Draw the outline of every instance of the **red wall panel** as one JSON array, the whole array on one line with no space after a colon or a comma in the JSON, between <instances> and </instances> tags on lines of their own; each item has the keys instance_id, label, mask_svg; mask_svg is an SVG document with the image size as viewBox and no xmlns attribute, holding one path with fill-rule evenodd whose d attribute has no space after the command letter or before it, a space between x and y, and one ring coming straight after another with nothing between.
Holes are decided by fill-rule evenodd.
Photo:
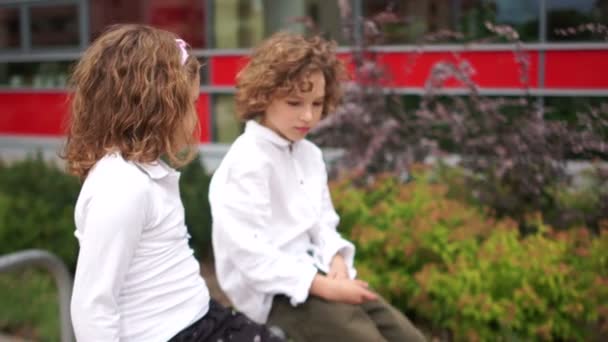
<instances>
[{"instance_id":1,"label":"red wall panel","mask_svg":"<svg viewBox=\"0 0 608 342\"><path fill-rule=\"evenodd\" d=\"M67 100L67 93L63 92L0 92L0 132L5 134L28 135L43 135L48 136L61 135L63 131L63 124L67 114L68 105Z\"/></svg>"},{"instance_id":2,"label":"red wall panel","mask_svg":"<svg viewBox=\"0 0 608 342\"><path fill-rule=\"evenodd\" d=\"M572 88L595 89L608 89L608 48L607 50L571 51L548 51L546 55L545 84L546 88Z\"/></svg>"},{"instance_id":3,"label":"red wall panel","mask_svg":"<svg viewBox=\"0 0 608 342\"><path fill-rule=\"evenodd\" d=\"M513 51L467 51L458 53L444 52L382 52L375 55L379 62L384 65L389 76L387 86L399 88L424 88L434 65L439 62L449 62L457 65L463 61L468 61L475 71L472 78L479 87L501 89L521 89L522 84L519 66ZM42 91L38 90L8 91L0 91L0 134L58 136L63 135L63 122L68 109L66 91ZM546 51L545 89L597 90L608 91L608 50ZM243 55L211 56L207 67L211 69L210 86L234 86L236 73L247 63L247 57ZM201 142L209 142L211 134L209 106L209 94L201 94L197 107L201 123ZM527 73L529 86L538 87L538 51L525 52L529 65ZM349 53L342 53L338 56L347 62L348 70L353 72L352 57ZM444 85L449 88L462 87L459 81L450 78Z\"/></svg>"},{"instance_id":4,"label":"red wall panel","mask_svg":"<svg viewBox=\"0 0 608 342\"><path fill-rule=\"evenodd\" d=\"M211 138L211 117L209 111L209 95L207 94L201 93L198 100L197 105L197 109L199 117L201 131L200 134L200 138L201 142L210 142Z\"/></svg>"},{"instance_id":5,"label":"red wall panel","mask_svg":"<svg viewBox=\"0 0 608 342\"><path fill-rule=\"evenodd\" d=\"M493 51L491 52L466 52L458 54L453 54L449 52L426 52L422 53L406 52L399 52L379 53L376 57L379 63L385 67L389 80L388 86L399 87L424 87L434 65L440 62L449 62L457 65L464 61L468 61L475 71L473 79L480 87L503 88L518 88L523 86L520 77L520 69L514 53L510 51ZM246 56L215 56L210 59L209 67L212 71L211 84L215 86L234 86L236 73L246 64L247 60ZM538 56L536 52L524 53L529 64L526 75L530 86L535 87L538 83ZM348 69L352 72L353 68L350 56L346 54L340 54L340 58L347 62ZM446 87L461 87L461 83L452 79L446 82Z\"/></svg>"},{"instance_id":6,"label":"red wall panel","mask_svg":"<svg viewBox=\"0 0 608 342\"><path fill-rule=\"evenodd\" d=\"M211 73L210 84L214 86L234 86L237 73L241 69L246 65L249 59L244 55L228 55L224 56L214 56L210 58L207 66L203 66L203 68L209 68ZM346 62L348 71L352 73L353 67L351 61L351 55L346 53L340 53L339 58Z\"/></svg>"},{"instance_id":7,"label":"red wall panel","mask_svg":"<svg viewBox=\"0 0 608 342\"><path fill-rule=\"evenodd\" d=\"M468 62L474 70L472 78L477 85L484 88L510 89L523 87L522 75L527 77L527 84L531 87L537 87L539 70L537 51L527 51L522 54L528 64L526 72L522 68L517 55L512 51L468 51L460 53L440 52L381 52L376 57L379 63L385 67L389 77L388 86L422 88L430 76L433 66L440 62L448 62L457 65L464 61ZM545 89L608 89L608 50L580 50L576 51L546 51ZM211 86L234 86L236 73L248 62L246 56L215 56L210 58L209 66L212 70ZM445 86L449 88L462 87L461 83L453 78L446 82ZM340 58L348 62L352 60L348 54L341 54ZM348 63L348 69L352 72L352 64Z\"/></svg>"},{"instance_id":8,"label":"red wall panel","mask_svg":"<svg viewBox=\"0 0 608 342\"><path fill-rule=\"evenodd\" d=\"M238 71L245 66L248 60L245 56L239 55L237 56L232 55L228 56L215 56L209 59L208 68L210 68L211 76L210 81L211 85L218 86L233 86L235 83L235 78Z\"/></svg>"},{"instance_id":9,"label":"red wall panel","mask_svg":"<svg viewBox=\"0 0 608 342\"><path fill-rule=\"evenodd\" d=\"M0 134L54 136L60 136L64 134L64 124L68 111L67 92L43 92L39 91L5 92L0 91ZM202 93L197 104L197 108L201 124L201 142L207 142L210 140L210 123L208 109L208 95Z\"/></svg>"},{"instance_id":10,"label":"red wall panel","mask_svg":"<svg viewBox=\"0 0 608 342\"><path fill-rule=\"evenodd\" d=\"M465 52L457 54L446 52L427 52L421 53L407 52L384 53L378 57L381 64L385 66L391 78L390 86L397 87L424 87L431 74L434 66L438 63L443 62L452 64L458 67L463 63L468 63L473 69L472 79L479 87L494 88L519 88L525 85L520 78L522 68L520 68L513 52L509 51L495 51L487 52ZM538 83L537 53L525 53L529 66L526 73L529 85L535 87ZM449 88L462 87L462 83L454 78L449 78L444 85Z\"/></svg>"}]
</instances>

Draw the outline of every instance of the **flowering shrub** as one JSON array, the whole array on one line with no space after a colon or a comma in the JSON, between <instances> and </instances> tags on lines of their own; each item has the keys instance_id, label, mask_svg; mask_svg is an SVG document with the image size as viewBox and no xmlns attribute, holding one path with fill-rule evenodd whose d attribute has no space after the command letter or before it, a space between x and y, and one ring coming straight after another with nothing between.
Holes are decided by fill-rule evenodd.
<instances>
[{"instance_id":1,"label":"flowering shrub","mask_svg":"<svg viewBox=\"0 0 608 342\"><path fill-rule=\"evenodd\" d=\"M344 149L344 157L337 163L338 173L349 172L370 176L383 172L390 172L405 175L412 163L421 161L431 155L440 156L446 153L457 153L462 157L461 165L471 171L467 176L467 186L476 200L491 207L497 217L512 217L525 229L525 217L540 210L555 227L564 228L581 221L595 230L600 220L608 218L608 212L599 207L586 211L560 206L553 189L570 188L572 181L566 166L566 160L574 158L587 160L608 159L608 105L578 109L569 120L550 120L548 109L538 107L537 97L530 95L530 54L523 49L519 33L509 26L485 23L486 30L492 34L495 41L512 43L515 47L513 55L524 96L509 98L484 97L479 95L479 88L475 81L476 70L461 52L453 52L450 58L436 63L431 69L426 84L426 92L418 107L406 108L399 97L385 87L395 75L387 73L376 50L369 47L383 40L380 28L388 20L392 24L399 22L388 7L385 13L363 20L363 30L359 36L353 34L352 23L347 28L348 37L360 37L352 40L353 52L353 75L356 81L347 85L344 104L335 114L327 117L316 129L314 139L321 146ZM441 31L421 38L419 55L425 54L422 44L444 40L462 40L463 33ZM467 91L466 96L449 96L441 94L447 81L457 81ZM418 57L415 53L400 69L406 75ZM608 171L598 175L602 184L608 184ZM605 32L605 25L590 26L596 31ZM340 5L348 12L348 2L341 1ZM608 195L597 194L608 201Z\"/></svg>"}]
</instances>

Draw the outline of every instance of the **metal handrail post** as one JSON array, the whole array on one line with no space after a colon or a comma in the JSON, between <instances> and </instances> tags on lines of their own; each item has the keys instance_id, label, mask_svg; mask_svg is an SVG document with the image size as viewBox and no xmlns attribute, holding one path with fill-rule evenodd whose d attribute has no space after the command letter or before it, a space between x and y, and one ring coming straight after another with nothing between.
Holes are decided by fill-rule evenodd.
<instances>
[{"instance_id":1,"label":"metal handrail post","mask_svg":"<svg viewBox=\"0 0 608 342\"><path fill-rule=\"evenodd\" d=\"M43 267L53 275L58 289L59 298L61 333L61 342L72 342L75 340L72 328L70 313L70 305L72 286L72 276L63 262L55 255L43 250L31 249L0 256L0 273L22 269L26 267L37 266Z\"/></svg>"}]
</instances>

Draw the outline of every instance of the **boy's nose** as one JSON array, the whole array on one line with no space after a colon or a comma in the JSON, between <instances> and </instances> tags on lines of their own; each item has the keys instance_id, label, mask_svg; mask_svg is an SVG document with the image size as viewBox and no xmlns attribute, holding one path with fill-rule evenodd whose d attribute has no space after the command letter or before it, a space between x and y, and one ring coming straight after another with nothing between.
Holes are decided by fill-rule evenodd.
<instances>
[{"instance_id":1,"label":"boy's nose","mask_svg":"<svg viewBox=\"0 0 608 342\"><path fill-rule=\"evenodd\" d=\"M313 116L312 109L309 108L304 111L301 116L301 120L307 122L311 121Z\"/></svg>"}]
</instances>

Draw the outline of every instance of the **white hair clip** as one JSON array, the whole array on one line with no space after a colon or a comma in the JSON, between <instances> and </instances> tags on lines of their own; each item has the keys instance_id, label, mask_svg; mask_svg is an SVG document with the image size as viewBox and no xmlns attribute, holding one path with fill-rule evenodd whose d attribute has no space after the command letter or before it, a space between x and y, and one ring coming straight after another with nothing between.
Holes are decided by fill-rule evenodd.
<instances>
[{"instance_id":1,"label":"white hair clip","mask_svg":"<svg viewBox=\"0 0 608 342\"><path fill-rule=\"evenodd\" d=\"M180 48L181 56L181 64L184 66L189 55L186 49L187 45L187 44L184 40L180 39L176 39L176 42L179 48Z\"/></svg>"}]
</instances>

